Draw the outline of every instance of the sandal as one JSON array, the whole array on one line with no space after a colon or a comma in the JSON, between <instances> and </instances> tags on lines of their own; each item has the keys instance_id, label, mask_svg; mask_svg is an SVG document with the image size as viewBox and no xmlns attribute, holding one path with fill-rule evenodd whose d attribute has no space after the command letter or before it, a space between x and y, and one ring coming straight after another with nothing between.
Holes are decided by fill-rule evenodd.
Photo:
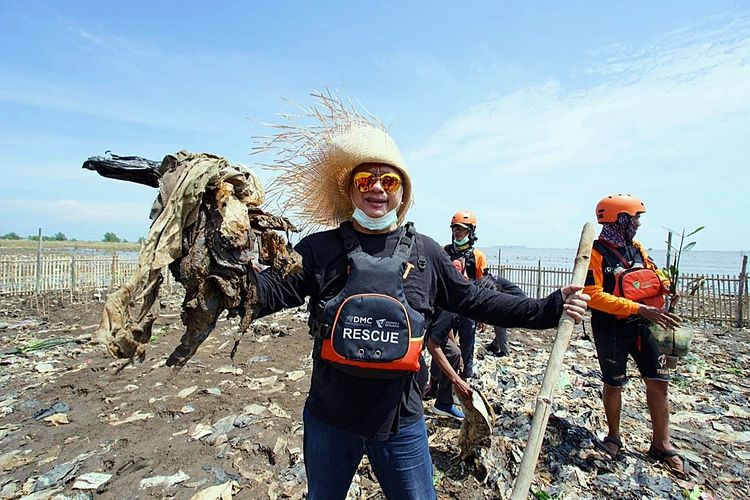
<instances>
[{"instance_id":1,"label":"sandal","mask_svg":"<svg viewBox=\"0 0 750 500\"><path fill-rule=\"evenodd\" d=\"M647 452L648 457L663 464L669 471L681 479L686 480L690 479L690 475L692 471L688 461L675 450L659 450L652 447ZM680 469L675 467L673 463L669 459L673 457L679 458L682 463L682 468Z\"/></svg>"},{"instance_id":2,"label":"sandal","mask_svg":"<svg viewBox=\"0 0 750 500\"><path fill-rule=\"evenodd\" d=\"M597 447L601 450L613 461L616 459L620 451L623 447L623 444L620 438L616 438L608 436L606 436L601 442L597 442ZM611 444L617 447L614 451L607 447L606 444Z\"/></svg>"}]
</instances>

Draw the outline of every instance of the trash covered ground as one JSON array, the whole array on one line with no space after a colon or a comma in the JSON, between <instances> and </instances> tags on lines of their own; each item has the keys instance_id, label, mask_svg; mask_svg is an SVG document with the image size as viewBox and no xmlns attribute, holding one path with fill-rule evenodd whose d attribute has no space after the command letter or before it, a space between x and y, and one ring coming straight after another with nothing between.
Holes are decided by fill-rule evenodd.
<instances>
[{"instance_id":1,"label":"trash covered ground","mask_svg":"<svg viewBox=\"0 0 750 500\"><path fill-rule=\"evenodd\" d=\"M301 414L309 382L311 341L307 335L305 309L290 310L254 323L245 335L232 364L229 356L238 327L236 320L220 319L217 328L180 373L164 365L184 330L179 318L179 295L164 302L144 364L109 359L103 347L91 339L103 305L95 300L71 303L67 298L27 299L0 297L0 498L63 499L109 498L302 498L305 492ZM624 392L623 433L625 448L615 462L606 461L595 445L606 429L600 398L601 385L593 346L579 326L567 355L532 490L537 498L745 498L750 490L750 348L747 329L698 326L691 356L681 362L671 387L673 443L697 471L697 477L685 482L646 458L650 434L644 387L632 370L633 380ZM475 384L493 405L496 417L491 443L463 461L460 457L458 422L430 415L431 400L425 404L439 498L508 498L521 457L554 331L537 332L511 329L511 357L489 357L481 346L491 339L491 332L478 334ZM365 459L348 494L351 499L382 499L374 476Z\"/></svg>"}]
</instances>

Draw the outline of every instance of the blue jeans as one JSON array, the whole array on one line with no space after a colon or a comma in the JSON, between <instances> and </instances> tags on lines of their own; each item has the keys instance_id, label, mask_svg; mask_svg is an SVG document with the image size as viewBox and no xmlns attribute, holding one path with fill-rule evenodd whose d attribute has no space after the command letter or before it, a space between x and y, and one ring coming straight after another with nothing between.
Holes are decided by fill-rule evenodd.
<instances>
[{"instance_id":1,"label":"blue jeans","mask_svg":"<svg viewBox=\"0 0 750 500\"><path fill-rule=\"evenodd\" d=\"M304 433L304 458L308 484L308 500L318 500L345 499L349 488L362 456L366 453L382 490L388 499L437 499L433 483L433 467L428 445L426 424L422 418L410 425L401 427L385 441L370 440L358 434L343 430L322 421L305 409L303 413Z\"/></svg>"}]
</instances>

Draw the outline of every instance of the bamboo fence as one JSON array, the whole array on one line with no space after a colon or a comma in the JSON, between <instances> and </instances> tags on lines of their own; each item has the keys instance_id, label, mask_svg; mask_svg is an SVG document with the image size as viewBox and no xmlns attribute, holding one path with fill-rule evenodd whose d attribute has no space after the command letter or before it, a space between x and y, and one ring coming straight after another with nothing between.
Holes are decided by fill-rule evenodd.
<instances>
[{"instance_id":1,"label":"bamboo fence","mask_svg":"<svg viewBox=\"0 0 750 500\"><path fill-rule=\"evenodd\" d=\"M731 324L735 326L750 326L750 298L748 294L748 276L744 272L739 275L695 274L682 274L677 287L681 295L676 307L676 313L686 320L720 324ZM572 270L565 268L543 268L540 261L536 266L490 266L490 272L507 279L516 284L530 297L540 298L571 282ZM740 283L744 283L741 290Z\"/></svg>"},{"instance_id":2,"label":"bamboo fence","mask_svg":"<svg viewBox=\"0 0 750 500\"><path fill-rule=\"evenodd\" d=\"M57 291L84 292L92 290L107 290L114 289L124 284L137 267L137 257L121 258L116 252L109 256L65 254L59 255L44 255L40 257L17 255L0 257L0 295L19 295Z\"/></svg>"},{"instance_id":3,"label":"bamboo fence","mask_svg":"<svg viewBox=\"0 0 750 500\"><path fill-rule=\"evenodd\" d=\"M115 252L110 255L83 255L75 254L7 255L0 256L0 295L19 295L49 292L67 292L71 294L99 290L112 290L124 284L137 267L137 256L121 256ZM686 320L741 326L750 326L750 299L748 295L748 278L746 272L739 275L709 275L687 274L682 276L678 287L682 294L676 309L678 314ZM572 280L572 269L558 267L543 267L540 260L536 266L490 266L490 272L514 282L530 297L544 297ZM170 273L165 273L165 280L171 280Z\"/></svg>"}]
</instances>

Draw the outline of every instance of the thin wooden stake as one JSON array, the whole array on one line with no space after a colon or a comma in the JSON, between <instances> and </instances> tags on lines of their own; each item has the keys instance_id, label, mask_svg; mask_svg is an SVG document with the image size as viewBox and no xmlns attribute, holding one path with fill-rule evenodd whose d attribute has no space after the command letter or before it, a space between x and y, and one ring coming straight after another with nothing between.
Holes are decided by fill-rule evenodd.
<instances>
[{"instance_id":1,"label":"thin wooden stake","mask_svg":"<svg viewBox=\"0 0 750 500\"><path fill-rule=\"evenodd\" d=\"M741 272L739 276L738 293L737 321L736 326L740 329L743 325L743 320L744 304L743 295L747 295L747 290L745 289L747 281L747 264L748 256L744 254L742 262Z\"/></svg>"},{"instance_id":2,"label":"thin wooden stake","mask_svg":"<svg viewBox=\"0 0 750 500\"><path fill-rule=\"evenodd\" d=\"M76 259L77 247L75 247L71 256L70 271L71 284L70 287L70 299L72 304L75 300L76 286L76 279L77 281L76 268L77 264Z\"/></svg>"},{"instance_id":3,"label":"thin wooden stake","mask_svg":"<svg viewBox=\"0 0 750 500\"><path fill-rule=\"evenodd\" d=\"M542 384L538 396L528 441L511 496L511 500L526 500L542 444L547 423L551 411L555 388L558 382L564 356L568 348L575 323L564 311L559 322L556 336L552 348ZM595 232L593 224L589 222L584 225L581 236L573 270L572 284L583 286L589 265Z\"/></svg>"},{"instance_id":4,"label":"thin wooden stake","mask_svg":"<svg viewBox=\"0 0 750 500\"><path fill-rule=\"evenodd\" d=\"M41 291L42 269L41 254L42 256L42 230L40 227L38 230L38 244L37 248L36 271L36 284L35 291L38 295Z\"/></svg>"},{"instance_id":5,"label":"thin wooden stake","mask_svg":"<svg viewBox=\"0 0 750 500\"><path fill-rule=\"evenodd\" d=\"M536 297L537 299L542 298L542 272L541 259L538 260L537 273L537 282Z\"/></svg>"}]
</instances>

